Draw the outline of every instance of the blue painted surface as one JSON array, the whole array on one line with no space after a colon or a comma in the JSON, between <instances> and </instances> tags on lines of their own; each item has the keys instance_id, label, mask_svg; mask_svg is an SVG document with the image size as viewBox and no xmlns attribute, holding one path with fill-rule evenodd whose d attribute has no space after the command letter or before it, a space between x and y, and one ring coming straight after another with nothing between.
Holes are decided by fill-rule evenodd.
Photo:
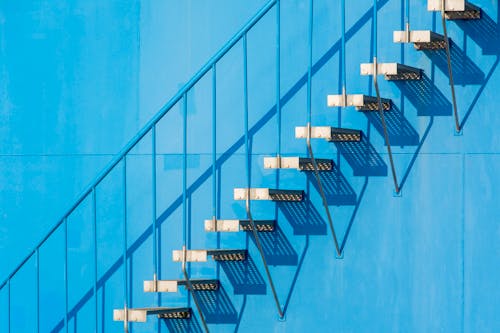
<instances>
[{"instance_id":1,"label":"blue painted surface","mask_svg":"<svg viewBox=\"0 0 500 333\"><path fill-rule=\"evenodd\" d=\"M481 22L449 22L459 112L464 126L463 136L454 136L448 80L444 55L428 53L392 43L392 31L402 29L402 1L379 0L378 57L383 62L397 61L425 69L423 82L397 84L380 80L382 96L393 99L395 109L387 114L397 171L402 187L402 197L393 197L388 161L378 116L327 108L325 95L340 92L340 2L316 0L314 7L312 104L312 124L359 128L364 131L363 149L354 154L351 145L313 142L315 156L334 158L339 169L332 175L324 175L334 221L344 252L343 259L336 259L314 177L291 170L279 172L279 188L305 189L309 199L299 205L258 202L251 205L254 219L278 218L279 231L263 237L264 247L287 319L279 321L253 237L243 234L205 234L202 221L212 217L211 75L207 75L188 93L187 180L189 248L249 248L251 260L242 264L191 264L192 277L219 277L223 288L215 294L200 294L211 330L218 332L303 332L307 330L351 332L397 331L499 332L500 294L496 286L500 276L500 215L498 207L499 121L495 98L500 85L498 3L484 0L473 2L484 10ZM0 277L2 281L54 224L86 184L189 78L266 2L217 1L98 2L74 1L65 5L44 1L0 4L0 67L1 71L0 154ZM152 184L151 135L147 135L127 158L127 202L124 210L121 164L97 188L98 291L97 322L98 332L121 332L123 324L112 321L112 309L123 307L123 219L126 210L130 301L132 307L156 306L157 297L142 292L142 281L152 278ZM245 218L245 204L233 201L233 187L246 187L245 165L242 43L237 44L217 65L217 211L220 218ZM272 9L248 34L248 77L252 159L251 180L253 187L276 187L277 172L263 169L263 157L276 154L275 65L275 13ZM180 264L170 262L171 250L182 247L182 108L179 102L157 125L157 215L161 279L181 278ZM305 140L294 139L294 128L306 123L307 33L308 1L283 1L281 8L281 67L282 153L286 155L306 154ZM96 328L93 282L92 204L89 196L68 219L68 331L89 332ZM40 332L64 331L64 234L61 228L40 248ZM347 2L347 93L374 94L370 79L359 76L359 63L372 60L372 0ZM11 281L11 331L36 332L36 260L32 257ZM424 3L411 8L412 28L441 30L439 16L427 12ZM131 324L132 332L177 331L175 323L151 318L147 323ZM160 297L161 305L184 305L190 300L185 291ZM7 288L0 290L0 332L7 332ZM189 324L195 333L202 330L196 318Z\"/></svg>"}]
</instances>

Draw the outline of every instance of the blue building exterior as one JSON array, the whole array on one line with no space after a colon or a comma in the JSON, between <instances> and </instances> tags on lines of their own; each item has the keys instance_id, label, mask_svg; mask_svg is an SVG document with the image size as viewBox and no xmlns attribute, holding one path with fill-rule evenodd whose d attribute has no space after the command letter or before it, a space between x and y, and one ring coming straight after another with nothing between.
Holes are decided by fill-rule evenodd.
<instances>
[{"instance_id":1,"label":"blue building exterior","mask_svg":"<svg viewBox=\"0 0 500 333\"><path fill-rule=\"evenodd\" d=\"M181 263L172 261L173 249L248 249L246 261L187 263L187 271L192 279L218 279L219 290L194 292L211 332L500 332L500 274L499 143L500 116L496 110L500 77L500 10L498 1L473 0L482 12L478 20L448 20L447 27L461 132L456 134L445 50L419 51L410 44L393 43L393 31L405 29L407 0L367 0L345 1L345 33L342 33L343 1L315 0L72 1L65 2L41 1L5 1L0 4L0 305L0 332L123 332L125 323L112 320L115 308L192 307L191 319L160 319L150 315L146 323L129 323L129 332L203 332L203 323L192 297L182 286L177 293L145 293L142 284L157 272L158 279L183 279ZM380 113L327 106L327 95L342 93L343 80L348 94L376 95L372 77L360 75L360 63L371 63L375 55L380 63L397 62L423 70L420 81L390 81L378 76L381 97L393 100L391 111L384 112L400 193L395 192ZM296 126L317 125L362 130L361 142L352 143L311 140L315 158L333 159L333 170L319 174L342 254L336 252L319 185L312 171L265 169L264 158L278 155L309 157L305 139L294 138ZM251 232L205 232L205 219L248 219L244 200L234 200L233 189L249 187L304 190L302 202L253 201L250 207L254 220L276 220L274 231L258 233L284 318L280 318L256 240ZM428 11L426 2L410 0L409 15L412 29L442 32L441 13Z\"/></svg>"}]
</instances>

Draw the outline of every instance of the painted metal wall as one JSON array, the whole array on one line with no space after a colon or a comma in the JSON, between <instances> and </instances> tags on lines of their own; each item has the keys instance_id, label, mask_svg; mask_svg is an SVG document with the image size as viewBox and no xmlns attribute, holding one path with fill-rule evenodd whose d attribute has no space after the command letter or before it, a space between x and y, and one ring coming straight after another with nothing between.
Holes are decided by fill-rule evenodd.
<instances>
[{"instance_id":1,"label":"painted metal wall","mask_svg":"<svg viewBox=\"0 0 500 333\"><path fill-rule=\"evenodd\" d=\"M203 220L211 218L214 199L220 218L245 218L244 204L233 201L233 187L245 187L243 53L241 42L217 64L217 156L216 199L212 195L212 76L206 75L188 95L188 232L190 248L249 248L251 259L244 265L191 264L192 277L220 277L223 289L207 301L205 310L214 332L301 332L308 331L374 332L399 331L498 332L500 295L496 286L500 276L500 216L497 197L499 154L498 117L495 99L500 83L498 66L500 50L498 1L474 1L484 10L481 21L448 23L449 33L453 41L452 56L463 134L455 137L446 63L442 53L416 52L412 47L392 44L392 31L402 29L403 1L380 0L378 15L378 57L383 62L401 62L424 69L424 78L419 84L381 82L381 95L394 101L394 110L387 114L403 196L394 196L379 119L371 115L326 107L326 94L340 93L340 1L315 0L314 5L312 102L313 124L361 128L366 135L361 150L319 141L312 144L317 157L333 158L339 168L325 178L334 222L345 250L343 258L336 258L314 178L302 172L264 170L262 160L276 153L277 139L275 60L275 13L272 9L248 34L248 76L253 186L289 188L305 189L309 199L298 205L252 204L254 218L278 218L279 230L264 238L264 246L287 320L279 321L255 245L248 235L216 235L203 232ZM49 1L0 4L1 103L0 184L0 276L2 280L49 230L80 191L181 86L266 2L201 1L99 2L76 1L57 5ZM127 158L127 197L124 205L121 167L116 168L97 189L98 278L97 331L120 332L123 324L112 321L112 310L123 306L122 227L126 211L132 307L157 305L157 297L142 292L142 280L152 279L152 184L151 135L147 135ZM65 330L64 230L60 228L40 250L40 319L36 320L35 258L31 259L12 281L10 323L13 332L35 332L38 321L42 332ZM304 126L307 119L308 1L281 1L281 59L282 154L306 155L305 142L294 138L294 126ZM157 125L157 221L159 225L161 278L181 278L180 264L170 262L171 251L182 246L182 113L180 103ZM68 218L68 330L84 332L94 331L96 313L93 286L92 202L88 199ZM372 58L372 0L359 0L347 3L347 92L373 94L371 80L359 75L359 64ZM441 31L439 16L426 11L425 4L414 2L411 8L412 28ZM153 320L132 326L132 332L176 331L171 322ZM0 290L0 332L8 332L6 288ZM162 305L185 305L188 298L185 292L159 297ZM197 333L200 324L194 319L190 328Z\"/></svg>"}]
</instances>

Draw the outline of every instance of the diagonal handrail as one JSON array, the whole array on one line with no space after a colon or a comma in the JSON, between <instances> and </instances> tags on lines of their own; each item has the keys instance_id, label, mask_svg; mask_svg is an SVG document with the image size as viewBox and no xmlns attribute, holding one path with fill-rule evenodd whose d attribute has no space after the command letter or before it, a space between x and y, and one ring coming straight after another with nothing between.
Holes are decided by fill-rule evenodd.
<instances>
[{"instance_id":1,"label":"diagonal handrail","mask_svg":"<svg viewBox=\"0 0 500 333\"><path fill-rule=\"evenodd\" d=\"M155 115L127 144L99 174L83 192L79 195L77 199L63 215L56 224L42 239L26 257L16 267L0 285L1 290L12 278L37 251L47 240L64 222L73 212L95 189L103 180L123 159L139 142L182 98L201 78L211 70L213 66L239 42L242 38L267 12L273 8L278 0L270 0L214 55L209 60Z\"/></svg>"}]
</instances>

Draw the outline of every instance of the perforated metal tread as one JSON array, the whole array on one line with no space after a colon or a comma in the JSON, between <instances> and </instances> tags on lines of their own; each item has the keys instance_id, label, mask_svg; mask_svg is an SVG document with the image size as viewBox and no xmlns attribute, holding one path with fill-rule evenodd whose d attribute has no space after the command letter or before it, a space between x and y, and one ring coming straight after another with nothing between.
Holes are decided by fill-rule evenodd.
<instances>
[{"instance_id":1,"label":"perforated metal tread","mask_svg":"<svg viewBox=\"0 0 500 333\"><path fill-rule=\"evenodd\" d=\"M189 319L191 316L191 308L185 307L152 307L148 308L128 308L125 313L125 309L113 309L113 320L116 321L139 322L146 322L147 316L152 315L156 315L160 318L169 319Z\"/></svg>"},{"instance_id":2,"label":"perforated metal tread","mask_svg":"<svg viewBox=\"0 0 500 333\"><path fill-rule=\"evenodd\" d=\"M422 70L418 68L413 67L397 63L377 63L377 75L384 75L386 80L420 80ZM374 75L374 63L364 63L360 65L361 75Z\"/></svg>"},{"instance_id":3,"label":"perforated metal tread","mask_svg":"<svg viewBox=\"0 0 500 333\"><path fill-rule=\"evenodd\" d=\"M314 171L313 163L311 158L293 157L264 157L264 169L296 169L300 171ZM329 159L315 159L319 171L331 171L334 165L333 160Z\"/></svg>"},{"instance_id":4,"label":"perforated metal tread","mask_svg":"<svg viewBox=\"0 0 500 333\"><path fill-rule=\"evenodd\" d=\"M446 41L444 36L440 34L433 32L429 30L414 30L409 32L409 37L407 31L393 31L393 41L396 43L414 43L415 49L420 50L434 50L445 49L446 45Z\"/></svg>"},{"instance_id":5,"label":"perforated metal tread","mask_svg":"<svg viewBox=\"0 0 500 333\"><path fill-rule=\"evenodd\" d=\"M315 126L311 128L311 138L322 138L330 142L357 142L361 141L362 132L359 130L341 128L337 128L329 126ZM308 131L308 127L295 127L295 137L304 139L307 138Z\"/></svg>"},{"instance_id":6,"label":"perforated metal tread","mask_svg":"<svg viewBox=\"0 0 500 333\"><path fill-rule=\"evenodd\" d=\"M213 260L220 261L242 261L246 260L247 254L247 249L209 249L205 250L186 250L186 262L206 262L208 259L208 255L212 256ZM184 250L174 250L172 253L172 258L174 262L182 262L184 257Z\"/></svg>"},{"instance_id":7,"label":"perforated metal tread","mask_svg":"<svg viewBox=\"0 0 500 333\"><path fill-rule=\"evenodd\" d=\"M447 0L445 3L445 18L451 20L462 20L481 19L481 9L467 1L463 0ZM442 0L428 0L427 10L432 11L442 11Z\"/></svg>"},{"instance_id":8,"label":"perforated metal tread","mask_svg":"<svg viewBox=\"0 0 500 333\"><path fill-rule=\"evenodd\" d=\"M205 220L205 231L210 232L228 232L249 231L253 231L249 220L224 220L218 219L216 220L212 219L210 220ZM274 231L275 224L275 220L253 220L254 223L258 232L269 232Z\"/></svg>"},{"instance_id":9,"label":"perforated metal tread","mask_svg":"<svg viewBox=\"0 0 500 333\"><path fill-rule=\"evenodd\" d=\"M148 281L144 281L144 292L177 292L179 286L185 286L187 289L187 281L182 279L178 280L166 280ZM215 279L190 279L191 284L194 291L211 290L217 290L219 287L219 281ZM155 286L155 281L156 283L156 289Z\"/></svg>"},{"instance_id":10,"label":"perforated metal tread","mask_svg":"<svg viewBox=\"0 0 500 333\"><path fill-rule=\"evenodd\" d=\"M303 201L304 191L300 190L283 190L279 189L259 188L251 188L249 192L250 192L250 200L259 200L282 201ZM234 188L234 200L246 200L247 198L248 189L244 188Z\"/></svg>"},{"instance_id":11,"label":"perforated metal tread","mask_svg":"<svg viewBox=\"0 0 500 333\"><path fill-rule=\"evenodd\" d=\"M327 95L327 105L330 107L346 107L351 106L355 107L359 111L378 111L379 107L377 97L360 94L354 94L350 95ZM389 111L392 105L392 101L390 99L382 98L381 99L382 106L385 111Z\"/></svg>"}]
</instances>

